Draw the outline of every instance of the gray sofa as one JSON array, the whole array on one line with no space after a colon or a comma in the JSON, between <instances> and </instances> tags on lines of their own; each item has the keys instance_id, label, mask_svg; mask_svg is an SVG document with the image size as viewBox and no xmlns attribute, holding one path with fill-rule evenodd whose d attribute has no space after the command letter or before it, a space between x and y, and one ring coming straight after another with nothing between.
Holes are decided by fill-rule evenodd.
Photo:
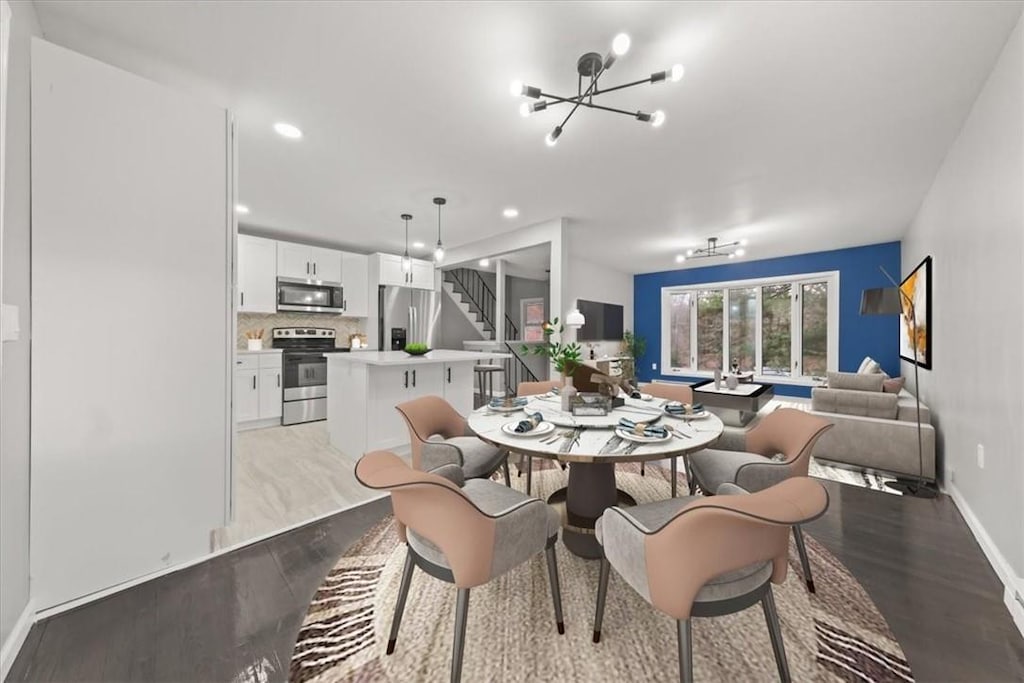
<instances>
[{"instance_id":1,"label":"gray sofa","mask_svg":"<svg viewBox=\"0 0 1024 683\"><path fill-rule=\"evenodd\" d=\"M886 376L879 374L844 373L829 373L828 388L816 388L812 390L811 412L830 420L835 426L820 438L813 452L815 458L901 475L919 476L934 482L936 474L934 427L930 423L930 411L925 404L920 405L923 458L919 459L915 397L903 388L897 393L886 393L881 388Z\"/></svg>"}]
</instances>

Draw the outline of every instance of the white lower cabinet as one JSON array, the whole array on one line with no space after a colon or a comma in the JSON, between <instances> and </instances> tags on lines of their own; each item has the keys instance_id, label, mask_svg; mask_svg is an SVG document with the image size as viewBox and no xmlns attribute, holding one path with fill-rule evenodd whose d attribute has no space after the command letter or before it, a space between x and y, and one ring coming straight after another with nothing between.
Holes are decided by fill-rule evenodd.
<instances>
[{"instance_id":1,"label":"white lower cabinet","mask_svg":"<svg viewBox=\"0 0 1024 683\"><path fill-rule=\"evenodd\" d=\"M461 363L444 363L443 368L442 384L443 388L443 396L462 416L467 416L474 410L473 364L463 362Z\"/></svg>"},{"instance_id":2,"label":"white lower cabinet","mask_svg":"<svg viewBox=\"0 0 1024 683\"><path fill-rule=\"evenodd\" d=\"M265 353L249 353L239 352L236 358L234 384L234 411L236 424L240 430L279 424L282 413L282 354L277 352Z\"/></svg>"},{"instance_id":3,"label":"white lower cabinet","mask_svg":"<svg viewBox=\"0 0 1024 683\"><path fill-rule=\"evenodd\" d=\"M396 405L427 395L444 396L442 363L404 365L372 366L372 380L369 387L368 443L371 448L394 448L408 445L408 430L403 418L396 409Z\"/></svg>"}]
</instances>

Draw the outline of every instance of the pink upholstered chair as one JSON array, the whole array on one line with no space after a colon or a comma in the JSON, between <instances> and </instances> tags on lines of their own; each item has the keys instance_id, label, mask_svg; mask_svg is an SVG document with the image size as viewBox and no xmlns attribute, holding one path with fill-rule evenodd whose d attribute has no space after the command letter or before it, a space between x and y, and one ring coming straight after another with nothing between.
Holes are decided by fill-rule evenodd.
<instances>
[{"instance_id":1,"label":"pink upholstered chair","mask_svg":"<svg viewBox=\"0 0 1024 683\"><path fill-rule=\"evenodd\" d=\"M407 545L407 553L386 653L393 654L414 568L418 567L433 577L455 584L457 591L455 637L453 646L451 680L460 681L470 589L484 584L527 561L540 552L545 551L558 633L565 633L554 544L560 527L559 514L544 502L486 479L463 480L461 468L454 464L443 465L433 472L417 471L391 452L377 451L364 455L356 465L356 478L364 485L374 489L390 491L394 513L402 539Z\"/></svg>"},{"instance_id":2,"label":"pink upholstered chair","mask_svg":"<svg viewBox=\"0 0 1024 683\"><path fill-rule=\"evenodd\" d=\"M715 491L724 483L731 483L751 492L760 491L791 477L807 477L812 450L822 434L834 425L825 419L800 410L781 408L767 415L746 436L746 452L706 449L690 455L688 472L706 494ZM816 592L808 560L802 531L799 525L793 525L793 532L800 558L806 584L810 592Z\"/></svg>"},{"instance_id":3,"label":"pink upholstered chair","mask_svg":"<svg viewBox=\"0 0 1024 683\"><path fill-rule=\"evenodd\" d=\"M517 397L524 397L528 396L541 395L549 392L561 385L560 381L548 380L550 381L520 382L517 388ZM526 493L531 495L532 485L532 456L522 454L520 462L519 473L521 477L523 460L525 460L527 476Z\"/></svg>"},{"instance_id":4,"label":"pink upholstered chair","mask_svg":"<svg viewBox=\"0 0 1024 683\"><path fill-rule=\"evenodd\" d=\"M646 393L654 397L685 404L693 404L693 392L690 386L681 384L659 383L645 384L637 389L642 393ZM671 484L672 498L677 495L677 458L671 458ZM689 482L690 478L688 456L684 456L684 468ZM641 461L641 475L645 475L645 466ZM692 496L693 489L691 484L690 491Z\"/></svg>"},{"instance_id":5,"label":"pink upholstered chair","mask_svg":"<svg viewBox=\"0 0 1024 683\"><path fill-rule=\"evenodd\" d=\"M507 451L481 441L470 429L466 420L443 398L436 396L426 396L400 404L396 408L408 425L413 468L424 471L429 471L447 464L457 464L463 471L465 478L489 478L499 467L503 469L506 485L511 486L507 460Z\"/></svg>"},{"instance_id":6,"label":"pink upholstered chair","mask_svg":"<svg viewBox=\"0 0 1024 683\"><path fill-rule=\"evenodd\" d=\"M693 681L691 618L717 616L737 612L761 602L781 680L789 682L790 676L771 585L784 582L788 569L788 528L818 518L828 507L828 494L822 485L807 477L795 477L752 495L731 484L723 485L720 495L709 498L685 497L625 508L613 507L606 510L596 526L597 539L603 547L593 638L595 643L599 643L611 566L650 604L677 621L680 681Z\"/></svg>"}]
</instances>

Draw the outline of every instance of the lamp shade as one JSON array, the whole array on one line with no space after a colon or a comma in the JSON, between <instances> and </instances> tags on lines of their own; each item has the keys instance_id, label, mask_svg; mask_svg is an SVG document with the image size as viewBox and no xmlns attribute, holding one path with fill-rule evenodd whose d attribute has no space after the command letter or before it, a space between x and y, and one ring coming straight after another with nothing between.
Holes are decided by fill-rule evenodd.
<instances>
[{"instance_id":1,"label":"lamp shade","mask_svg":"<svg viewBox=\"0 0 1024 683\"><path fill-rule=\"evenodd\" d=\"M582 327L586 321L584 315L580 312L578 308L574 308L566 315L565 322L565 326L576 328Z\"/></svg>"},{"instance_id":2,"label":"lamp shade","mask_svg":"<svg viewBox=\"0 0 1024 683\"><path fill-rule=\"evenodd\" d=\"M897 315L902 313L901 299L899 290L896 286L863 290L860 311L860 315Z\"/></svg>"}]
</instances>

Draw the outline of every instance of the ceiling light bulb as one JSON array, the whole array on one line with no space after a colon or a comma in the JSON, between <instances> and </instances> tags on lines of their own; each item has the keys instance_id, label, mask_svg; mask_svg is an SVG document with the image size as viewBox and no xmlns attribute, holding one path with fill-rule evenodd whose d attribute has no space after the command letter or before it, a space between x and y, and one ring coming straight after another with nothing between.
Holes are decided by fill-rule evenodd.
<instances>
[{"instance_id":1,"label":"ceiling light bulb","mask_svg":"<svg viewBox=\"0 0 1024 683\"><path fill-rule=\"evenodd\" d=\"M631 44L631 39L626 33L620 33L613 38L612 49L615 55L622 56L628 52Z\"/></svg>"},{"instance_id":2,"label":"ceiling light bulb","mask_svg":"<svg viewBox=\"0 0 1024 683\"><path fill-rule=\"evenodd\" d=\"M406 273L411 272L412 265L411 258L408 252L404 252L401 263L402 271Z\"/></svg>"},{"instance_id":3,"label":"ceiling light bulb","mask_svg":"<svg viewBox=\"0 0 1024 683\"><path fill-rule=\"evenodd\" d=\"M302 137L302 131L297 127L291 124L284 122L276 122L273 127L278 134L284 137L292 139L298 139Z\"/></svg>"},{"instance_id":4,"label":"ceiling light bulb","mask_svg":"<svg viewBox=\"0 0 1024 683\"><path fill-rule=\"evenodd\" d=\"M524 85L523 81L516 79L511 82L509 89L510 94L514 96L519 96L523 94Z\"/></svg>"},{"instance_id":5,"label":"ceiling light bulb","mask_svg":"<svg viewBox=\"0 0 1024 683\"><path fill-rule=\"evenodd\" d=\"M513 218L518 217L519 213L517 209L513 207L510 207L503 210L503 216L507 218Z\"/></svg>"},{"instance_id":6,"label":"ceiling light bulb","mask_svg":"<svg viewBox=\"0 0 1024 683\"><path fill-rule=\"evenodd\" d=\"M686 253L686 256L692 256L694 252L693 249L688 249Z\"/></svg>"},{"instance_id":7,"label":"ceiling light bulb","mask_svg":"<svg viewBox=\"0 0 1024 683\"><path fill-rule=\"evenodd\" d=\"M736 256L736 254L734 253L729 253L728 256L729 259L734 259Z\"/></svg>"},{"instance_id":8,"label":"ceiling light bulb","mask_svg":"<svg viewBox=\"0 0 1024 683\"><path fill-rule=\"evenodd\" d=\"M235 204L235 210L236 214L245 215L250 213L250 209L246 205L240 204Z\"/></svg>"},{"instance_id":9,"label":"ceiling light bulb","mask_svg":"<svg viewBox=\"0 0 1024 683\"><path fill-rule=\"evenodd\" d=\"M664 111L658 110L652 114L650 123L654 127L660 127L665 121L666 117Z\"/></svg>"},{"instance_id":10,"label":"ceiling light bulb","mask_svg":"<svg viewBox=\"0 0 1024 683\"><path fill-rule=\"evenodd\" d=\"M736 256L744 256L745 254L745 250L741 248L735 251Z\"/></svg>"},{"instance_id":11,"label":"ceiling light bulb","mask_svg":"<svg viewBox=\"0 0 1024 683\"><path fill-rule=\"evenodd\" d=\"M439 241L436 246L434 253L434 260L438 263L442 262L444 257L445 253L442 243Z\"/></svg>"},{"instance_id":12,"label":"ceiling light bulb","mask_svg":"<svg viewBox=\"0 0 1024 683\"><path fill-rule=\"evenodd\" d=\"M412 243L412 247L419 249L423 248L426 244L421 241L416 241Z\"/></svg>"},{"instance_id":13,"label":"ceiling light bulb","mask_svg":"<svg viewBox=\"0 0 1024 683\"><path fill-rule=\"evenodd\" d=\"M546 144L550 147L555 145L563 129L559 126L556 126L551 133L548 134L545 139Z\"/></svg>"},{"instance_id":14,"label":"ceiling light bulb","mask_svg":"<svg viewBox=\"0 0 1024 683\"><path fill-rule=\"evenodd\" d=\"M680 254L675 257L676 264L677 263L682 263L684 262L686 258L684 255Z\"/></svg>"},{"instance_id":15,"label":"ceiling light bulb","mask_svg":"<svg viewBox=\"0 0 1024 683\"><path fill-rule=\"evenodd\" d=\"M673 82L679 82L683 78L685 71L684 67L680 64L676 64L671 67L669 79Z\"/></svg>"},{"instance_id":16,"label":"ceiling light bulb","mask_svg":"<svg viewBox=\"0 0 1024 683\"><path fill-rule=\"evenodd\" d=\"M485 267L489 266L489 259L485 258L479 260L479 264L481 267Z\"/></svg>"},{"instance_id":17,"label":"ceiling light bulb","mask_svg":"<svg viewBox=\"0 0 1024 683\"><path fill-rule=\"evenodd\" d=\"M741 239L739 242L740 246L747 246L748 244L748 240L746 239Z\"/></svg>"},{"instance_id":18,"label":"ceiling light bulb","mask_svg":"<svg viewBox=\"0 0 1024 683\"><path fill-rule=\"evenodd\" d=\"M519 112L522 117L528 117L532 112L532 107L530 102L524 102L520 104Z\"/></svg>"}]
</instances>

